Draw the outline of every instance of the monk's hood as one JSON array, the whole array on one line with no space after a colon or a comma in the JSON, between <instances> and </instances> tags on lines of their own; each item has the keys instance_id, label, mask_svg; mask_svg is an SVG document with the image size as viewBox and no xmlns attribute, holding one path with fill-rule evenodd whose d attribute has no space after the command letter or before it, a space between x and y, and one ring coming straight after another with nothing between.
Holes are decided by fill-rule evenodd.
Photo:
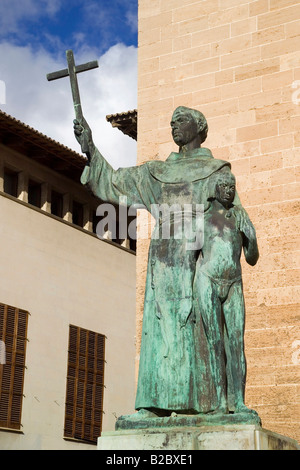
<instances>
[{"instance_id":1,"label":"monk's hood","mask_svg":"<svg viewBox=\"0 0 300 470\"><path fill-rule=\"evenodd\" d=\"M232 168L229 162L217 159L214 158L210 150L206 148L199 148L183 154L172 152L169 156L166 161L158 161L158 160L147 162L146 164L152 176L159 181L165 183L190 183L198 180L205 179L217 171L226 166Z\"/></svg>"}]
</instances>

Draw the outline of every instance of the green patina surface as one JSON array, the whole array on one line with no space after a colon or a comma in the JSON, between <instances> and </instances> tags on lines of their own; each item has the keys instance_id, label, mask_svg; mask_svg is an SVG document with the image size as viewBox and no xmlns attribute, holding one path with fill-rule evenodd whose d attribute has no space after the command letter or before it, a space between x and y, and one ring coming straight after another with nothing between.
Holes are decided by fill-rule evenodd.
<instances>
[{"instance_id":1,"label":"green patina surface","mask_svg":"<svg viewBox=\"0 0 300 470\"><path fill-rule=\"evenodd\" d=\"M142 429L157 428L173 428L184 427L188 428L208 426L232 426L245 424L261 426L261 421L257 414L253 413L237 413L235 414L215 414L181 415L166 417L144 418L135 419L131 416L123 416L118 419L116 423L116 430Z\"/></svg>"},{"instance_id":2,"label":"green patina surface","mask_svg":"<svg viewBox=\"0 0 300 470\"><path fill-rule=\"evenodd\" d=\"M179 153L172 153L166 161L151 161L139 166L114 170L94 146L91 133L85 121L75 124L75 134L79 142L89 142L89 162L82 175L82 183L86 185L103 201L119 204L119 197L126 196L128 205L143 207L154 215L156 222L149 250L138 383L135 407L139 412L126 418L121 418L122 426L138 426L138 422L166 419L172 413L203 416L210 422L217 423L235 416L236 421L251 422L259 420L256 414L245 406L244 399L246 372L244 349L244 318L245 314L240 259L243 250L248 263L254 266L259 256L254 228L235 191L235 181L228 162L215 159L208 149L201 147L207 133L207 125L204 116L197 111L181 107L174 111L171 123L173 139L179 147ZM205 211L199 214L199 204Z\"/></svg>"}]
</instances>

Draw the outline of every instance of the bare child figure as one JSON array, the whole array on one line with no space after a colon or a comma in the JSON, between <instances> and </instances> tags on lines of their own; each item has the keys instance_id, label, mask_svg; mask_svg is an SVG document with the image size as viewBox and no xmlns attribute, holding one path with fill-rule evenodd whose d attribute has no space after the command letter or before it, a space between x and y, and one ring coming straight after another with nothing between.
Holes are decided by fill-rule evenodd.
<instances>
[{"instance_id":1,"label":"bare child figure","mask_svg":"<svg viewBox=\"0 0 300 470\"><path fill-rule=\"evenodd\" d=\"M246 364L244 350L244 336L245 312L240 260L242 248L247 262L251 265L255 265L259 256L255 230L245 210L240 206L232 206L236 190L234 175L229 171L220 175L216 181L215 196L205 214L204 223L204 241L200 256L197 262L194 284L195 299L198 304L198 310L202 318L209 349L211 372L215 383L217 399L217 406L213 413L226 413L230 411L236 413L256 413L244 405L244 399L246 375Z\"/></svg>"}]
</instances>

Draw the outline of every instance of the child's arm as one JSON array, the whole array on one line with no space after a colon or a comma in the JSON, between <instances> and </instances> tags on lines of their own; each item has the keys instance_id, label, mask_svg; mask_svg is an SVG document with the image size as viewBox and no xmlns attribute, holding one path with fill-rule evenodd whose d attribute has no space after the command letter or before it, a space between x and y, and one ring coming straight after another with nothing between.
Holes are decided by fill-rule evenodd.
<instances>
[{"instance_id":1,"label":"child's arm","mask_svg":"<svg viewBox=\"0 0 300 470\"><path fill-rule=\"evenodd\" d=\"M259 253L255 229L246 211L240 206L235 206L234 214L236 218L237 226L242 234L243 238L243 247L245 258L247 263L253 266L257 263L259 257Z\"/></svg>"},{"instance_id":2,"label":"child's arm","mask_svg":"<svg viewBox=\"0 0 300 470\"><path fill-rule=\"evenodd\" d=\"M259 257L259 253L256 235L254 227L249 218L249 221L252 227L248 230L246 231L250 233L249 234L248 237L243 231L243 246L245 258L248 264L252 265L253 267L257 262Z\"/></svg>"}]
</instances>

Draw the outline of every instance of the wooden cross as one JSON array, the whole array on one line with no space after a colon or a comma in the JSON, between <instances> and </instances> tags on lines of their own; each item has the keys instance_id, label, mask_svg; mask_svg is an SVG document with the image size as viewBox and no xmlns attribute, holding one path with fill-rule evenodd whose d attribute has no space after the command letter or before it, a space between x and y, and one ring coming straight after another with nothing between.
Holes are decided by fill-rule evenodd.
<instances>
[{"instance_id":1,"label":"wooden cross","mask_svg":"<svg viewBox=\"0 0 300 470\"><path fill-rule=\"evenodd\" d=\"M70 77L70 81L74 107L76 119L80 124L83 120L83 116L80 98L78 83L77 78L77 74L85 71L93 69L99 67L98 62L96 61L89 62L75 67L74 55L72 50L67 50L66 53L68 68L55 72L47 74L47 80L50 81L58 79L69 76ZM88 151L87 144L85 144L82 149L84 153Z\"/></svg>"}]
</instances>

